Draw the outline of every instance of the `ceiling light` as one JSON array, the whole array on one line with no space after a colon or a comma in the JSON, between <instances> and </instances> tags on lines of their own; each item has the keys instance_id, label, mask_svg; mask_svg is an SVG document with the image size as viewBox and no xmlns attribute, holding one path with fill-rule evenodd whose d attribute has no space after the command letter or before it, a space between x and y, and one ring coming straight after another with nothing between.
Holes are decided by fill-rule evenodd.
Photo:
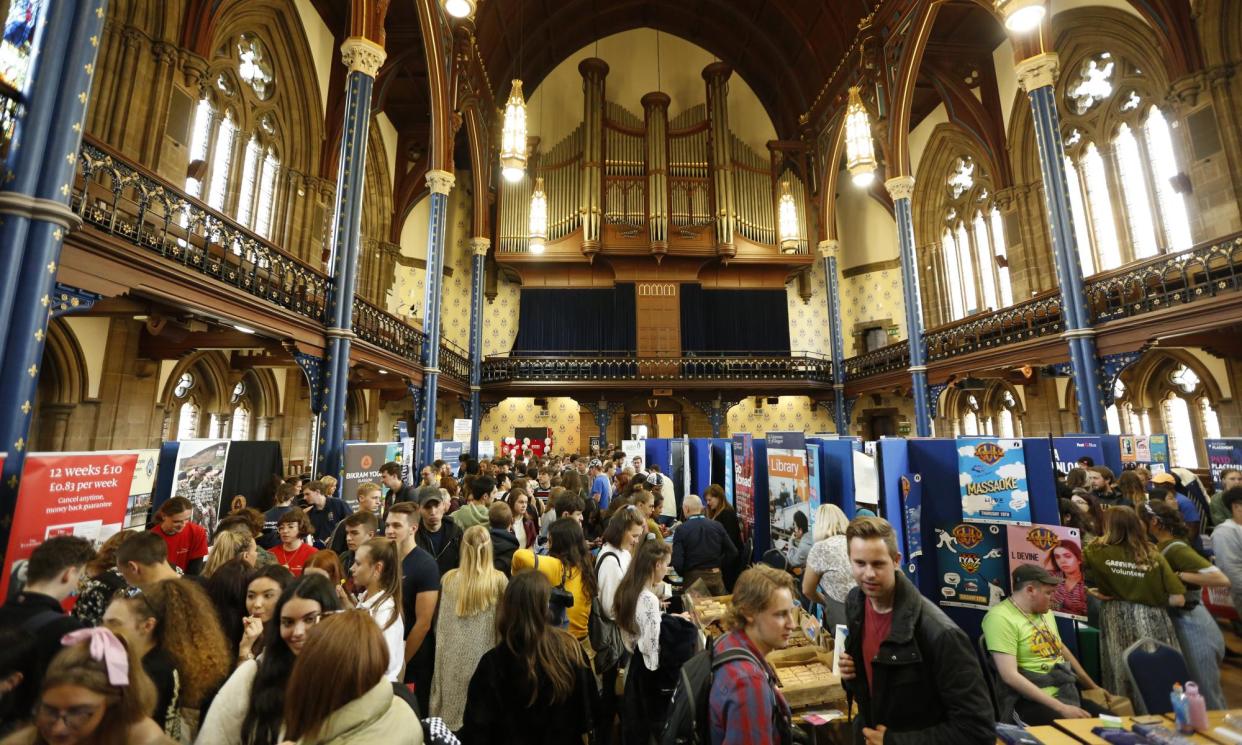
<instances>
[{"instance_id":1,"label":"ceiling light","mask_svg":"<svg viewBox=\"0 0 1242 745\"><path fill-rule=\"evenodd\" d=\"M234 324L233 327L238 331L245 334L254 334L257 332L253 329L245 326Z\"/></svg>"},{"instance_id":2,"label":"ceiling light","mask_svg":"<svg viewBox=\"0 0 1242 745\"><path fill-rule=\"evenodd\" d=\"M382 369L378 369L378 373L382 375L387 375L388 371L385 369L380 368Z\"/></svg>"},{"instance_id":3,"label":"ceiling light","mask_svg":"<svg viewBox=\"0 0 1242 745\"><path fill-rule=\"evenodd\" d=\"M534 190L531 197L529 212L529 251L534 254L542 254L545 249L548 231L548 206L542 177L536 178Z\"/></svg>"},{"instance_id":4,"label":"ceiling light","mask_svg":"<svg viewBox=\"0 0 1242 745\"><path fill-rule=\"evenodd\" d=\"M455 18L466 18L470 17L474 14L476 5L475 0L444 0L444 7L446 12L451 16Z\"/></svg>"},{"instance_id":5,"label":"ceiling light","mask_svg":"<svg viewBox=\"0 0 1242 745\"><path fill-rule=\"evenodd\" d=\"M1046 13L1043 0L996 0L996 10L1002 14L1006 28L1017 33L1026 33L1034 30L1039 27Z\"/></svg>"},{"instance_id":6,"label":"ceiling light","mask_svg":"<svg viewBox=\"0 0 1242 745\"><path fill-rule=\"evenodd\" d=\"M780 248L782 253L793 254L797 252L801 239L796 205L790 189L789 181L783 181L781 187L781 195L778 206L778 221L780 237Z\"/></svg>"},{"instance_id":7,"label":"ceiling light","mask_svg":"<svg viewBox=\"0 0 1242 745\"><path fill-rule=\"evenodd\" d=\"M513 183L520 181L524 174L527 160L527 137L526 104L523 98L521 80L515 79L512 83L511 92L504 111L500 160L502 174L506 181Z\"/></svg>"},{"instance_id":8,"label":"ceiling light","mask_svg":"<svg viewBox=\"0 0 1242 745\"><path fill-rule=\"evenodd\" d=\"M855 184L861 187L869 185L873 181L876 162L870 119L867 111L861 99L859 86L850 86L845 125L847 165Z\"/></svg>"}]
</instances>

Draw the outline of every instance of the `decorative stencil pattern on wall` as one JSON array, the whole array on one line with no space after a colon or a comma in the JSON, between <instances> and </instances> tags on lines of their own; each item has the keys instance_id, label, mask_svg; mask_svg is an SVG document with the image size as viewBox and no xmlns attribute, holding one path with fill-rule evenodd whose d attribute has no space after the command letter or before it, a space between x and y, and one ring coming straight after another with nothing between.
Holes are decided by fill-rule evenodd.
<instances>
[{"instance_id":1,"label":"decorative stencil pattern on wall","mask_svg":"<svg viewBox=\"0 0 1242 745\"><path fill-rule=\"evenodd\" d=\"M776 404L763 403L762 407L756 408L756 399L752 395L731 408L727 417L729 433L749 433L761 438L765 432L780 432L829 433L835 431L830 411L822 408L815 408L808 396L781 396Z\"/></svg>"},{"instance_id":2,"label":"decorative stencil pattern on wall","mask_svg":"<svg viewBox=\"0 0 1242 745\"><path fill-rule=\"evenodd\" d=\"M387 311L408 320L413 317L422 318L425 287L425 272L422 268L408 267L399 265L395 268L393 285L387 295ZM425 245L426 238L422 237L421 241Z\"/></svg>"},{"instance_id":3,"label":"decorative stencil pattern on wall","mask_svg":"<svg viewBox=\"0 0 1242 745\"><path fill-rule=\"evenodd\" d=\"M831 346L829 338L826 273L823 260L818 260L812 265L809 275L812 292L810 300L804 302L798 290L798 280L787 284L787 294L790 343L791 354L810 352L827 357L831 357Z\"/></svg>"},{"instance_id":4,"label":"decorative stencil pattern on wall","mask_svg":"<svg viewBox=\"0 0 1242 745\"><path fill-rule=\"evenodd\" d=\"M445 265L452 268L452 277L446 277L442 287L441 312L443 337L464 350L469 350L470 309L472 257L470 243L473 219L473 179L469 171L458 171L454 187L449 196Z\"/></svg>"},{"instance_id":5,"label":"decorative stencil pattern on wall","mask_svg":"<svg viewBox=\"0 0 1242 745\"><path fill-rule=\"evenodd\" d=\"M510 351L517 335L518 323L520 286L508 281L501 275L497 281L497 295L493 301L484 303L483 352L485 357L504 354Z\"/></svg>"},{"instance_id":6,"label":"decorative stencil pattern on wall","mask_svg":"<svg viewBox=\"0 0 1242 745\"><path fill-rule=\"evenodd\" d=\"M546 427L552 430L554 453L579 453L580 433L580 406L574 399L566 397L548 398L546 411L535 405L533 398L519 398L513 397L504 400L482 419L480 435L482 439L498 441L503 437L511 437L518 427Z\"/></svg>"},{"instance_id":7,"label":"decorative stencil pattern on wall","mask_svg":"<svg viewBox=\"0 0 1242 745\"><path fill-rule=\"evenodd\" d=\"M906 338L905 313L900 269L893 268L840 279L843 338L846 356L856 356L863 350L855 347L856 338L854 334L856 324L874 320L890 319L899 329L897 338L890 337L890 342Z\"/></svg>"}]
</instances>

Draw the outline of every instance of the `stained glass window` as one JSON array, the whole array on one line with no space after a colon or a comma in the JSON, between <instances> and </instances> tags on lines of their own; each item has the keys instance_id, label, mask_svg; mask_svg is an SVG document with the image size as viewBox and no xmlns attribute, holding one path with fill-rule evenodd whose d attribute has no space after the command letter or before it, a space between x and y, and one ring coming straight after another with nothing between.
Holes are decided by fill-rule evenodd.
<instances>
[{"instance_id":1,"label":"stained glass window","mask_svg":"<svg viewBox=\"0 0 1242 745\"><path fill-rule=\"evenodd\" d=\"M1110 95L1113 90L1112 79L1115 65L1110 53L1105 52L1091 58L1084 60L1076 76L1071 82L1067 95L1071 109L1078 114L1085 114Z\"/></svg>"}]
</instances>

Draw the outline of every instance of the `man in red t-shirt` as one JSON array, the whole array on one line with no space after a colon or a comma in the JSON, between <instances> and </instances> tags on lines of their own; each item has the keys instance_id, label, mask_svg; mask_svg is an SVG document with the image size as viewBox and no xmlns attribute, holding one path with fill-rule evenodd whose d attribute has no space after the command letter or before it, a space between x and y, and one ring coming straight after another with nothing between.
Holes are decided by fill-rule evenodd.
<instances>
[{"instance_id":1,"label":"man in red t-shirt","mask_svg":"<svg viewBox=\"0 0 1242 745\"><path fill-rule=\"evenodd\" d=\"M916 743L952 743L956 745L989 745L995 742L993 706L970 638L932 602L923 596L900 570L901 557L892 525L878 517L855 517L845 532L852 573L859 586L849 592L846 602L848 633L840 659L840 676L846 688L856 699L855 740L870 745L906 745Z\"/></svg>"},{"instance_id":2,"label":"man in red t-shirt","mask_svg":"<svg viewBox=\"0 0 1242 745\"><path fill-rule=\"evenodd\" d=\"M208 552L208 539L206 530L202 526L191 522L193 504L187 499L179 496L170 498L160 508L156 515L157 523L151 530L164 540L167 546L169 563L181 569L185 575L196 576L201 572Z\"/></svg>"}]
</instances>

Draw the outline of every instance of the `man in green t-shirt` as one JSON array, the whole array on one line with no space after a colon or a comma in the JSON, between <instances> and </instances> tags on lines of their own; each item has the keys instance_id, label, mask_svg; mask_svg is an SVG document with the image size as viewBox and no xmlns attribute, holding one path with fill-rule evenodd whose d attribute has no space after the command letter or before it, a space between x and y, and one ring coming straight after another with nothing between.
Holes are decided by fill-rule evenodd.
<instances>
[{"instance_id":1,"label":"man in green t-shirt","mask_svg":"<svg viewBox=\"0 0 1242 745\"><path fill-rule=\"evenodd\" d=\"M1012 573L1011 595L1008 599L990 608L982 622L983 633L1001 679L1008 690L999 692L1002 703L1002 715L1005 720L1010 706L1026 725L1051 724L1055 719L1091 717L1081 706L1078 688L1093 689L1098 687L1062 642L1051 607L1054 590L1063 580L1054 576L1037 564L1018 566Z\"/></svg>"}]
</instances>

